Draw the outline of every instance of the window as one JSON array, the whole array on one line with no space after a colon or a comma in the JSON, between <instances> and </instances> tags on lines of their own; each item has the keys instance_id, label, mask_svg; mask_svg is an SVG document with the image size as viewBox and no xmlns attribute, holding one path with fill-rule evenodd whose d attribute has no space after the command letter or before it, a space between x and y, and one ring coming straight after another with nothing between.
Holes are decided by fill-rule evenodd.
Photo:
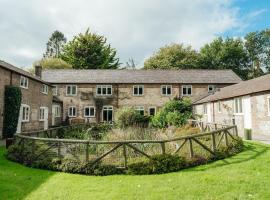
<instances>
[{"instance_id":1,"label":"window","mask_svg":"<svg viewBox=\"0 0 270 200\"><path fill-rule=\"evenodd\" d=\"M76 107L74 106L70 106L68 109L68 116L71 117L76 117Z\"/></svg>"},{"instance_id":2,"label":"window","mask_svg":"<svg viewBox=\"0 0 270 200\"><path fill-rule=\"evenodd\" d=\"M103 121L106 122L112 122L113 120L113 107L111 106L103 106L102 114L103 118Z\"/></svg>"},{"instance_id":3,"label":"window","mask_svg":"<svg viewBox=\"0 0 270 200\"><path fill-rule=\"evenodd\" d=\"M102 95L109 96L107 95L112 95L112 85L97 85L96 90L96 94L101 96Z\"/></svg>"},{"instance_id":4,"label":"window","mask_svg":"<svg viewBox=\"0 0 270 200\"><path fill-rule=\"evenodd\" d=\"M40 107L39 114L39 121L44 121L45 119L45 108L44 107Z\"/></svg>"},{"instance_id":5,"label":"window","mask_svg":"<svg viewBox=\"0 0 270 200\"><path fill-rule=\"evenodd\" d=\"M54 96L58 95L58 86L57 85L53 85L52 88L52 92Z\"/></svg>"},{"instance_id":6,"label":"window","mask_svg":"<svg viewBox=\"0 0 270 200\"><path fill-rule=\"evenodd\" d=\"M149 115L151 116L155 116L156 114L156 107L149 107Z\"/></svg>"},{"instance_id":7,"label":"window","mask_svg":"<svg viewBox=\"0 0 270 200\"><path fill-rule=\"evenodd\" d=\"M136 106L135 109L137 111L142 115L144 115L144 107L142 106Z\"/></svg>"},{"instance_id":8,"label":"window","mask_svg":"<svg viewBox=\"0 0 270 200\"><path fill-rule=\"evenodd\" d=\"M243 112L242 107L242 98L235 98L234 101L234 113L239 114L241 114Z\"/></svg>"},{"instance_id":9,"label":"window","mask_svg":"<svg viewBox=\"0 0 270 200\"><path fill-rule=\"evenodd\" d=\"M26 105L22 105L22 122L29 122L30 118L30 106Z\"/></svg>"},{"instance_id":10,"label":"window","mask_svg":"<svg viewBox=\"0 0 270 200\"><path fill-rule=\"evenodd\" d=\"M221 101L218 101L217 106L218 104L218 113L221 113Z\"/></svg>"},{"instance_id":11,"label":"window","mask_svg":"<svg viewBox=\"0 0 270 200\"><path fill-rule=\"evenodd\" d=\"M144 86L142 85L134 85L133 88L133 95L136 96L142 96L144 93Z\"/></svg>"},{"instance_id":12,"label":"window","mask_svg":"<svg viewBox=\"0 0 270 200\"><path fill-rule=\"evenodd\" d=\"M192 85L183 85L182 88L182 95L184 96L188 96L192 95Z\"/></svg>"},{"instance_id":13,"label":"window","mask_svg":"<svg viewBox=\"0 0 270 200\"><path fill-rule=\"evenodd\" d=\"M171 95L172 93L172 86L170 85L165 85L161 86L161 89L162 95Z\"/></svg>"},{"instance_id":14,"label":"window","mask_svg":"<svg viewBox=\"0 0 270 200\"><path fill-rule=\"evenodd\" d=\"M215 90L215 86L213 85L208 85L208 93L213 93Z\"/></svg>"},{"instance_id":15,"label":"window","mask_svg":"<svg viewBox=\"0 0 270 200\"><path fill-rule=\"evenodd\" d=\"M84 117L95 117L95 107L93 106L88 106L84 107Z\"/></svg>"},{"instance_id":16,"label":"window","mask_svg":"<svg viewBox=\"0 0 270 200\"><path fill-rule=\"evenodd\" d=\"M270 116L270 95L267 99L268 109L268 116Z\"/></svg>"},{"instance_id":17,"label":"window","mask_svg":"<svg viewBox=\"0 0 270 200\"><path fill-rule=\"evenodd\" d=\"M75 85L67 85L66 88L66 95L69 96L76 96L77 94L77 86Z\"/></svg>"},{"instance_id":18,"label":"window","mask_svg":"<svg viewBox=\"0 0 270 200\"><path fill-rule=\"evenodd\" d=\"M48 94L48 85L43 84L42 89L42 93L44 94Z\"/></svg>"},{"instance_id":19,"label":"window","mask_svg":"<svg viewBox=\"0 0 270 200\"><path fill-rule=\"evenodd\" d=\"M20 87L27 89L28 89L28 78L24 77L25 76L21 76L20 79Z\"/></svg>"},{"instance_id":20,"label":"window","mask_svg":"<svg viewBox=\"0 0 270 200\"><path fill-rule=\"evenodd\" d=\"M207 104L203 104L203 110L204 114L207 114Z\"/></svg>"},{"instance_id":21,"label":"window","mask_svg":"<svg viewBox=\"0 0 270 200\"><path fill-rule=\"evenodd\" d=\"M54 117L60 117L61 113L61 107L58 105L53 105L54 113Z\"/></svg>"}]
</instances>

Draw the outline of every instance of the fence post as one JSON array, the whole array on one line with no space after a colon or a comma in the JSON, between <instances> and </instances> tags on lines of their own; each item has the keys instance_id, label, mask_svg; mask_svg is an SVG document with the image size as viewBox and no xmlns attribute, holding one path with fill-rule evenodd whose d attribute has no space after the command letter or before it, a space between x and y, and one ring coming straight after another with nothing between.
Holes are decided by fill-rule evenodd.
<instances>
[{"instance_id":1,"label":"fence post","mask_svg":"<svg viewBox=\"0 0 270 200\"><path fill-rule=\"evenodd\" d=\"M86 155L86 163L90 162L89 161L89 142L87 142L86 145L86 153L85 151Z\"/></svg>"},{"instance_id":2,"label":"fence post","mask_svg":"<svg viewBox=\"0 0 270 200\"><path fill-rule=\"evenodd\" d=\"M235 131L235 135L238 136L238 130L236 125L234 129Z\"/></svg>"},{"instance_id":3,"label":"fence post","mask_svg":"<svg viewBox=\"0 0 270 200\"><path fill-rule=\"evenodd\" d=\"M226 147L228 147L228 138L227 131L224 131L225 143Z\"/></svg>"},{"instance_id":4,"label":"fence post","mask_svg":"<svg viewBox=\"0 0 270 200\"><path fill-rule=\"evenodd\" d=\"M127 168L127 157L126 146L127 145L123 144L123 148L124 162L124 167Z\"/></svg>"},{"instance_id":5,"label":"fence post","mask_svg":"<svg viewBox=\"0 0 270 200\"><path fill-rule=\"evenodd\" d=\"M217 130L217 123L215 123L214 126L215 126L215 130Z\"/></svg>"},{"instance_id":6,"label":"fence post","mask_svg":"<svg viewBox=\"0 0 270 200\"><path fill-rule=\"evenodd\" d=\"M62 143L58 142L58 153L57 154L59 159L61 160L61 144Z\"/></svg>"},{"instance_id":7,"label":"fence post","mask_svg":"<svg viewBox=\"0 0 270 200\"><path fill-rule=\"evenodd\" d=\"M161 142L160 145L161 143L162 154L164 155L166 153L165 148L165 142Z\"/></svg>"},{"instance_id":8,"label":"fence post","mask_svg":"<svg viewBox=\"0 0 270 200\"><path fill-rule=\"evenodd\" d=\"M216 144L215 135L213 132L211 136L212 138L212 149L215 153L216 149Z\"/></svg>"},{"instance_id":9,"label":"fence post","mask_svg":"<svg viewBox=\"0 0 270 200\"><path fill-rule=\"evenodd\" d=\"M192 139L189 138L188 141L189 139L189 144L190 154L191 159L194 155L192 143Z\"/></svg>"}]
</instances>

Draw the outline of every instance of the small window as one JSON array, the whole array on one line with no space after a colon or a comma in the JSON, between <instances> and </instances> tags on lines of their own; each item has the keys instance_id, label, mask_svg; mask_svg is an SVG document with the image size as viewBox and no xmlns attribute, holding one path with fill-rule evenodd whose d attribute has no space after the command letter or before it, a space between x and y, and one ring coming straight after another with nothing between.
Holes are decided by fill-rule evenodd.
<instances>
[{"instance_id":1,"label":"small window","mask_svg":"<svg viewBox=\"0 0 270 200\"><path fill-rule=\"evenodd\" d=\"M28 78L23 76L21 76L20 79L20 87L27 89L28 89Z\"/></svg>"},{"instance_id":2,"label":"small window","mask_svg":"<svg viewBox=\"0 0 270 200\"><path fill-rule=\"evenodd\" d=\"M86 106L84 109L84 117L95 117L95 107L93 106Z\"/></svg>"},{"instance_id":3,"label":"small window","mask_svg":"<svg viewBox=\"0 0 270 200\"><path fill-rule=\"evenodd\" d=\"M40 107L39 114L39 121L44 121L45 119L45 108L44 107Z\"/></svg>"},{"instance_id":4,"label":"small window","mask_svg":"<svg viewBox=\"0 0 270 200\"><path fill-rule=\"evenodd\" d=\"M221 101L218 101L217 106L218 104L218 112L221 113Z\"/></svg>"},{"instance_id":5,"label":"small window","mask_svg":"<svg viewBox=\"0 0 270 200\"><path fill-rule=\"evenodd\" d=\"M215 90L215 86L213 85L208 85L208 93L213 93Z\"/></svg>"},{"instance_id":6,"label":"small window","mask_svg":"<svg viewBox=\"0 0 270 200\"><path fill-rule=\"evenodd\" d=\"M66 95L69 96L76 96L77 94L77 86L75 85L67 85L66 88Z\"/></svg>"},{"instance_id":7,"label":"small window","mask_svg":"<svg viewBox=\"0 0 270 200\"><path fill-rule=\"evenodd\" d=\"M30 118L30 106L26 105L22 105L22 122L29 122Z\"/></svg>"},{"instance_id":8,"label":"small window","mask_svg":"<svg viewBox=\"0 0 270 200\"><path fill-rule=\"evenodd\" d=\"M48 85L43 84L42 87L42 93L44 94L48 94Z\"/></svg>"},{"instance_id":9,"label":"small window","mask_svg":"<svg viewBox=\"0 0 270 200\"><path fill-rule=\"evenodd\" d=\"M182 95L185 96L191 96L192 94L192 85L183 85L182 88Z\"/></svg>"},{"instance_id":10,"label":"small window","mask_svg":"<svg viewBox=\"0 0 270 200\"><path fill-rule=\"evenodd\" d=\"M242 98L235 98L234 101L234 112L235 114L239 114L243 113L242 106Z\"/></svg>"},{"instance_id":11,"label":"small window","mask_svg":"<svg viewBox=\"0 0 270 200\"><path fill-rule=\"evenodd\" d=\"M207 114L207 104L203 104L203 110L204 114Z\"/></svg>"},{"instance_id":12,"label":"small window","mask_svg":"<svg viewBox=\"0 0 270 200\"><path fill-rule=\"evenodd\" d=\"M172 86L170 85L165 85L161 86L161 89L162 95L171 95L172 93Z\"/></svg>"},{"instance_id":13,"label":"small window","mask_svg":"<svg viewBox=\"0 0 270 200\"><path fill-rule=\"evenodd\" d=\"M61 107L59 105L55 105L53 106L54 112L54 117L60 117L61 115Z\"/></svg>"},{"instance_id":14,"label":"small window","mask_svg":"<svg viewBox=\"0 0 270 200\"><path fill-rule=\"evenodd\" d=\"M136 96L142 96L144 93L144 86L142 85L134 85L133 88L133 95Z\"/></svg>"},{"instance_id":15,"label":"small window","mask_svg":"<svg viewBox=\"0 0 270 200\"><path fill-rule=\"evenodd\" d=\"M96 95L101 96L107 96L112 95L112 85L97 85L96 90Z\"/></svg>"},{"instance_id":16,"label":"small window","mask_svg":"<svg viewBox=\"0 0 270 200\"><path fill-rule=\"evenodd\" d=\"M52 88L52 92L54 96L57 96L58 94L58 86L57 85L53 85Z\"/></svg>"},{"instance_id":17,"label":"small window","mask_svg":"<svg viewBox=\"0 0 270 200\"><path fill-rule=\"evenodd\" d=\"M156 114L156 107L150 107L149 110L149 116L155 116Z\"/></svg>"},{"instance_id":18,"label":"small window","mask_svg":"<svg viewBox=\"0 0 270 200\"><path fill-rule=\"evenodd\" d=\"M103 121L105 122L109 122L110 124L113 120L113 106L103 106L102 113Z\"/></svg>"},{"instance_id":19,"label":"small window","mask_svg":"<svg viewBox=\"0 0 270 200\"><path fill-rule=\"evenodd\" d=\"M68 109L68 116L71 117L76 117L76 107L74 106L70 106Z\"/></svg>"},{"instance_id":20,"label":"small window","mask_svg":"<svg viewBox=\"0 0 270 200\"><path fill-rule=\"evenodd\" d=\"M142 106L136 106L135 109L137 111L142 115L144 115L144 107Z\"/></svg>"}]
</instances>

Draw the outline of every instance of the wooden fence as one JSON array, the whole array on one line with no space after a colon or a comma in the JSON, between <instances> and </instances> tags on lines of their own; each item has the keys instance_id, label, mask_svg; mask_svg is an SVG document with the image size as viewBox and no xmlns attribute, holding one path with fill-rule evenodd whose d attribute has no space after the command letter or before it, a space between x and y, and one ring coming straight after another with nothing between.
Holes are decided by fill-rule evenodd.
<instances>
[{"instance_id":1,"label":"wooden fence","mask_svg":"<svg viewBox=\"0 0 270 200\"><path fill-rule=\"evenodd\" d=\"M215 155L219 148L229 146L233 140L236 140L237 132L237 128L235 125L231 126L212 123L205 123L193 120L188 122L202 131L199 133L175 138L160 140L134 140L112 141L88 140L60 139L55 137L57 136L57 132L62 129L71 129L76 127L64 127L56 128L45 131L38 131L25 134L16 134L16 142L20 144L23 150L27 148L27 153L32 154L32 161L38 160L42 157L49 157L61 159L67 158L71 158L81 162L88 162L94 165L101 161L104 163L117 165L119 167L127 167L128 163L138 162L157 154L177 154L185 157L204 156L208 156ZM76 128L86 128L82 126Z\"/></svg>"}]
</instances>

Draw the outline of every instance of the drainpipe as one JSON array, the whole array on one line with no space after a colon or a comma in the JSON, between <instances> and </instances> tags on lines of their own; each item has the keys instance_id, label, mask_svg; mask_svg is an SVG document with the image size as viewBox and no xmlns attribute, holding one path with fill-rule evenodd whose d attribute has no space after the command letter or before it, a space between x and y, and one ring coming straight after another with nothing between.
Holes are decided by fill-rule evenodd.
<instances>
[{"instance_id":1,"label":"drainpipe","mask_svg":"<svg viewBox=\"0 0 270 200\"><path fill-rule=\"evenodd\" d=\"M214 102L212 102L213 111L212 116L213 114L212 119L213 117L213 122L215 122L215 111Z\"/></svg>"}]
</instances>

